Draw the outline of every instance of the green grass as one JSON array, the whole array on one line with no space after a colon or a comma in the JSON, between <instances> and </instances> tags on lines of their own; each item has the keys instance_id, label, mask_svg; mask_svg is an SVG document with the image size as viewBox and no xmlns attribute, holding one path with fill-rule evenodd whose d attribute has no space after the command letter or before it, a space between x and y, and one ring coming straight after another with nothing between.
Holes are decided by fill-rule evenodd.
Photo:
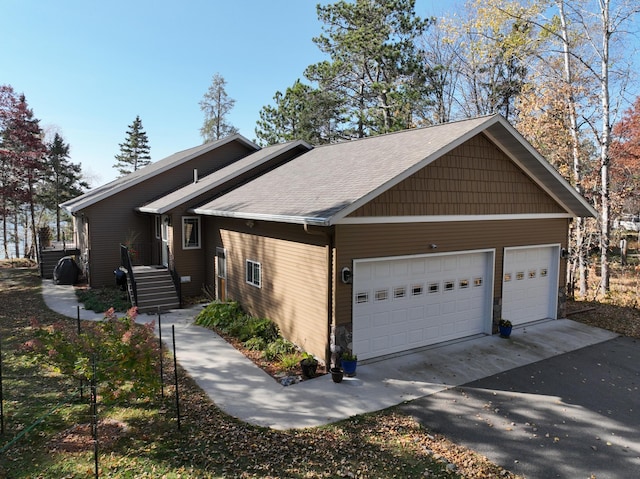
<instances>
[{"instance_id":1,"label":"green grass","mask_svg":"<svg viewBox=\"0 0 640 479\"><path fill-rule=\"evenodd\" d=\"M421 477L440 478L473 477L514 477L484 459L468 454L459 462L457 472L446 471L446 463L433 457L428 450L455 461L460 449L445 439L435 437L411 419L392 410L356 417L323 427L289 431L277 431L254 426L234 419L216 407L190 377L179 367L179 383L182 414L180 431L177 427L172 380L173 371L171 362L165 365L165 399L158 397L145 402L98 403L98 418L122 421L129 428L110 443L99 443L100 478L256 478ZM0 270L0 340L2 345L5 433L0 435L0 468L0 479L49 478L94 478L94 456L90 437L86 437L84 450L69 452L59 448L61 435L75 425L90 422L88 392L80 399L77 382L54 373L35 361L20 345L34 336L29 321L35 317L42 325L71 320L46 309L40 293L40 281L35 270ZM31 431L14 441L26 428Z\"/></svg>"}]
</instances>

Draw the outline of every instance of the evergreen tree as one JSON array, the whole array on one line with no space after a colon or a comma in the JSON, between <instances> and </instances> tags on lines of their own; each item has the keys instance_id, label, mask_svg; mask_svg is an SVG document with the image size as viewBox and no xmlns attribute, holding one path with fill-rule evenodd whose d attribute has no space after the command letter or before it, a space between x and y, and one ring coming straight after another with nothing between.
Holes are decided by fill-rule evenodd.
<instances>
[{"instance_id":1,"label":"evergreen tree","mask_svg":"<svg viewBox=\"0 0 640 479\"><path fill-rule=\"evenodd\" d=\"M116 163L113 167L119 170L120 176L124 176L137 170L151 163L150 150L147 135L143 128L142 123L139 116L136 116L134 122L128 126L125 142L120 144L120 154L115 155Z\"/></svg>"},{"instance_id":2,"label":"evergreen tree","mask_svg":"<svg viewBox=\"0 0 640 479\"><path fill-rule=\"evenodd\" d=\"M205 115L205 119L200 132L205 143L223 138L237 133L238 129L227 122L227 116L233 108L235 104L235 100L229 97L225 89L226 81L220 74L216 73L212 78L212 82L199 104L201 109Z\"/></svg>"},{"instance_id":3,"label":"evergreen tree","mask_svg":"<svg viewBox=\"0 0 640 479\"><path fill-rule=\"evenodd\" d=\"M429 25L429 20L424 20L415 15L415 0L358 0L351 2L341 0L336 3L317 7L318 17L324 24L324 34L314 39L321 51L329 55L331 59L308 67L304 75L318 84L321 90L330 91L341 98L353 136L360 137L408 128L415 126L415 113L427 96L425 65L416 46L416 40Z\"/></svg>"},{"instance_id":4,"label":"evergreen tree","mask_svg":"<svg viewBox=\"0 0 640 479\"><path fill-rule=\"evenodd\" d=\"M329 92L316 89L297 80L293 86L288 88L284 94L278 91L274 97L275 105L263 107L259 114L260 119L255 130L258 139L261 144L266 145L295 140L303 140L315 145L334 142L341 137L340 125L342 124L340 113L339 103L335 95Z\"/></svg>"},{"instance_id":5,"label":"evergreen tree","mask_svg":"<svg viewBox=\"0 0 640 479\"><path fill-rule=\"evenodd\" d=\"M61 211L60 204L81 194L89 187L88 183L82 179L81 168L80 164L75 164L69 161L69 146L57 132L52 141L47 144L46 165L46 172L38 195L39 201L45 208L51 211L55 211L56 219L56 240L61 241Z\"/></svg>"}]
</instances>

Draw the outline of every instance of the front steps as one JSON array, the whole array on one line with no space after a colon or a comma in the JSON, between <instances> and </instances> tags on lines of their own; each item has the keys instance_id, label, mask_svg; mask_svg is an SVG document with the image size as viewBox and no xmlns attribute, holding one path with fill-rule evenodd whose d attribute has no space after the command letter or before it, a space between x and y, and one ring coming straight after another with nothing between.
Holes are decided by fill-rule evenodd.
<instances>
[{"instance_id":1,"label":"front steps","mask_svg":"<svg viewBox=\"0 0 640 479\"><path fill-rule=\"evenodd\" d=\"M167 268L148 266L134 266L133 270L137 291L137 304L139 313L155 313L159 311L165 311L180 308L180 301L172 278Z\"/></svg>"}]
</instances>

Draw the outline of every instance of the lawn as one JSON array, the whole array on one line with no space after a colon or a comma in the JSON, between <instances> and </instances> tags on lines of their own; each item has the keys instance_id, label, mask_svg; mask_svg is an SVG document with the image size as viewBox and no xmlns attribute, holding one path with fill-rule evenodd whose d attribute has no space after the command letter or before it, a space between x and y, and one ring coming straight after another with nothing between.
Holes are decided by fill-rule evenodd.
<instances>
[{"instance_id":1,"label":"lawn","mask_svg":"<svg viewBox=\"0 0 640 479\"><path fill-rule=\"evenodd\" d=\"M98 394L98 458L99 476L107 478L210 478L223 477L246 478L389 478L393 477L468 478L517 477L482 457L424 429L410 418L400 414L393 408L382 412L359 416L323 427L288 431L276 431L243 423L223 413L178 365L181 419L179 431L176 418L172 366L165 363L165 396L146 401L102 403ZM2 380L5 432L0 437L0 478L95 478L94 445L90 433L90 404L88 391L85 387L81 398L79 383L57 373L38 361L21 346L35 335L30 321L35 318L41 323L74 322L47 309L41 297L41 283L35 268L0 268L0 343L2 347Z\"/></svg>"}]
</instances>

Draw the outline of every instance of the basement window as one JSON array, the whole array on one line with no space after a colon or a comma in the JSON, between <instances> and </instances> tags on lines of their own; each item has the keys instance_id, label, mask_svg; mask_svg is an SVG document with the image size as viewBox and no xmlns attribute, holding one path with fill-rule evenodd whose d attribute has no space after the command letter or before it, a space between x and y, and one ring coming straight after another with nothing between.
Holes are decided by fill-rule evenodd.
<instances>
[{"instance_id":1,"label":"basement window","mask_svg":"<svg viewBox=\"0 0 640 479\"><path fill-rule=\"evenodd\" d=\"M261 263L251 260L246 260L246 282L251 285L260 288L261 286Z\"/></svg>"},{"instance_id":2,"label":"basement window","mask_svg":"<svg viewBox=\"0 0 640 479\"><path fill-rule=\"evenodd\" d=\"M200 217L182 217L182 227L183 245L183 249L199 249L201 244L200 229Z\"/></svg>"}]
</instances>

